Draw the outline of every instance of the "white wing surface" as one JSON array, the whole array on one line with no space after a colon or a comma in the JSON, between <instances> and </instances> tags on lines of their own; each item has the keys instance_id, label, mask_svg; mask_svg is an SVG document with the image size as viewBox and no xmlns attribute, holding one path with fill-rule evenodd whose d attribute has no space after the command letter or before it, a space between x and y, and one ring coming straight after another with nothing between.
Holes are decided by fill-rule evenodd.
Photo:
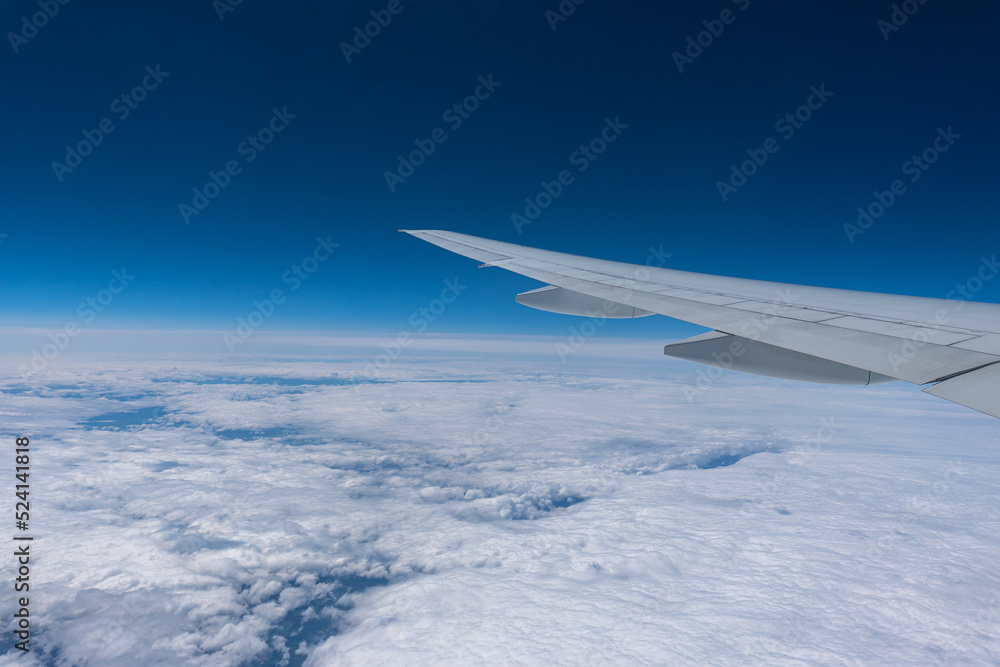
<instances>
[{"instance_id":1,"label":"white wing surface","mask_svg":"<svg viewBox=\"0 0 1000 667\"><path fill-rule=\"evenodd\" d=\"M517 301L540 309L593 317L631 317L660 314L709 328L714 332L666 346L665 354L734 370L818 382L858 384L900 380L922 385L933 383L926 392L1000 418L1000 365L1000 312L1000 305L805 286L703 274L595 259L437 230L401 230L442 248L546 283L546 287L519 295Z\"/></svg>"}]
</instances>

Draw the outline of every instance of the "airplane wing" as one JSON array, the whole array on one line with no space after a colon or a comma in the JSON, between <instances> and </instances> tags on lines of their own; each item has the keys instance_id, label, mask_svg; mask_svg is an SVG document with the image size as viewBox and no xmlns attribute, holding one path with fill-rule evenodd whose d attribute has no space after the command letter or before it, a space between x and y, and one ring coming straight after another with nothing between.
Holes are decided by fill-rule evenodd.
<instances>
[{"instance_id":1,"label":"airplane wing","mask_svg":"<svg viewBox=\"0 0 1000 667\"><path fill-rule=\"evenodd\" d=\"M861 385L898 380L927 386L926 392L1000 419L1000 305L796 285L711 275L595 259L539 249L451 232L432 230L400 230L445 249L546 283L545 287L516 296L520 303L544 310L597 318L627 318L659 314L713 329L710 333L665 346L665 354L727 369L807 381Z\"/></svg>"}]
</instances>

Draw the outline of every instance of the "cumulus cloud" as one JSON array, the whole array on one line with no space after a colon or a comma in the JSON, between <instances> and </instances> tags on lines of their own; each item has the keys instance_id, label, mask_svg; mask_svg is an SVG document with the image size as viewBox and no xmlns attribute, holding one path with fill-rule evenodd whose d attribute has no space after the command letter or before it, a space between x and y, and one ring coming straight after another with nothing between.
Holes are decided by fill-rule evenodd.
<instances>
[{"instance_id":1,"label":"cumulus cloud","mask_svg":"<svg viewBox=\"0 0 1000 667\"><path fill-rule=\"evenodd\" d=\"M584 353L562 364L551 339L523 338L414 346L372 379L360 371L378 349L377 338L261 337L274 346L231 356L199 352L108 355L89 349L60 360L38 377L0 376L7 431L33 435L33 522L37 559L32 590L34 651L26 657L11 649L1 659L39 665L541 663L564 664L977 664L1000 661L1000 546L993 521L1000 499L994 421L924 395L911 386L822 387L727 373L690 399L698 367L661 357L662 341L588 341ZM11 580L11 560L2 559L3 575ZM0 610L10 619L9 595Z\"/></svg>"}]
</instances>

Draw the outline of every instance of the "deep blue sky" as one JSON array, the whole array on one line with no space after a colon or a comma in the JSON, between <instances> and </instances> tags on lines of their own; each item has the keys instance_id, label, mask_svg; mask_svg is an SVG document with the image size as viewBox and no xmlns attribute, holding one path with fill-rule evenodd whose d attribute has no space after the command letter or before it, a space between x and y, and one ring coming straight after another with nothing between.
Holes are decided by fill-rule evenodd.
<instances>
[{"instance_id":1,"label":"deep blue sky","mask_svg":"<svg viewBox=\"0 0 1000 667\"><path fill-rule=\"evenodd\" d=\"M3 233L2 312L8 326L60 326L123 265L137 278L90 326L229 328L280 283L283 272L311 252L319 234L341 244L338 252L280 307L266 328L395 332L407 328L410 314L440 293L443 279L457 277L470 286L432 331L563 333L575 321L515 305L513 294L538 286L531 280L476 265L395 231L399 228L439 228L581 254L642 263L651 245L672 253L667 266L688 270L879 291L941 296L976 271L980 256L1000 251L998 221L998 7L995 2L930 0L885 40L876 22L892 14L891 2L748 2L617 3L588 0L553 31L545 14L559 2L402 2L403 10L348 64L340 48L386 1L269 3L246 0L220 20L210 0L151 3L67 3L15 53L8 36L1 47ZM842 226L901 174L902 165L949 126L962 137L862 236L849 243ZM518 234L509 217L569 164L572 152L598 135L608 116L630 127L531 225ZM185 225L177 207L233 158L243 170L208 208ZM438 126L449 136L414 174L390 193L383 174ZM715 184L772 136L781 149L725 203ZM58 181L51 165L107 116L116 127L74 171ZM736 19L680 74L671 55L728 7ZM250 164L237 145L266 125L275 106L298 117ZM455 131L441 114L490 74L502 85ZM807 101L810 87L824 85L834 95L787 141L774 123ZM157 65L170 75L122 121L110 105ZM0 9L3 33L22 31L22 17L39 11L36 1L14 0ZM662 317L608 327L616 335L661 335L671 327ZM1000 302L1000 285L989 285L976 298Z\"/></svg>"}]
</instances>

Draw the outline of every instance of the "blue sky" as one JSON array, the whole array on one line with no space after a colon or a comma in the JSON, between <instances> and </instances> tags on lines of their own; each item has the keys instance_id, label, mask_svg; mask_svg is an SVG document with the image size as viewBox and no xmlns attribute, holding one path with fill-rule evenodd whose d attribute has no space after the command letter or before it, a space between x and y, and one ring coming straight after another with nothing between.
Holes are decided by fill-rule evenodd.
<instances>
[{"instance_id":1,"label":"blue sky","mask_svg":"<svg viewBox=\"0 0 1000 667\"><path fill-rule=\"evenodd\" d=\"M16 0L0 9L5 40L0 82L9 95L0 129L3 152L2 295L7 326L57 327L80 318L78 307L107 287L115 269L136 277L86 327L229 329L277 287L288 297L264 326L270 329L393 332L410 328L409 316L437 296L448 278L468 286L457 303L433 323L433 332L564 333L575 321L514 304L513 294L538 286L527 278L490 270L396 232L400 228L439 228L580 254L640 263L661 247L670 268L878 291L943 296L1000 248L997 212L998 8L987 2L913 4L904 24L890 3L725 1L627 5L590 0L557 21L558 2L399 3L371 2L243 3L219 14L220 3L183 1L161 5L69 2L34 31L23 23L41 10L38 3ZM532 224L516 229L511 218L565 169L574 179ZM384 174L440 128L446 137L411 175L390 189ZM898 179L906 189L853 244L844 229ZM318 237L340 245L294 292L281 277L315 251ZM229 164L234 174L203 211L186 218L179 209ZM608 324L612 335L672 335L681 329L662 318ZM722 198L717 182L730 179L732 166L766 153L768 159L735 191ZM620 136L599 155L582 160L577 151L600 135L608 119L619 119ZM912 159L950 129L946 150L914 182ZM101 140L70 172L58 166L86 133ZM390 19L363 48L344 49L373 17ZM477 92L481 97L460 124L444 112ZM282 129L259 151L243 143L269 126ZM1000 288L988 284L975 299L1000 301ZM809 117L790 133L786 113Z\"/></svg>"}]
</instances>

